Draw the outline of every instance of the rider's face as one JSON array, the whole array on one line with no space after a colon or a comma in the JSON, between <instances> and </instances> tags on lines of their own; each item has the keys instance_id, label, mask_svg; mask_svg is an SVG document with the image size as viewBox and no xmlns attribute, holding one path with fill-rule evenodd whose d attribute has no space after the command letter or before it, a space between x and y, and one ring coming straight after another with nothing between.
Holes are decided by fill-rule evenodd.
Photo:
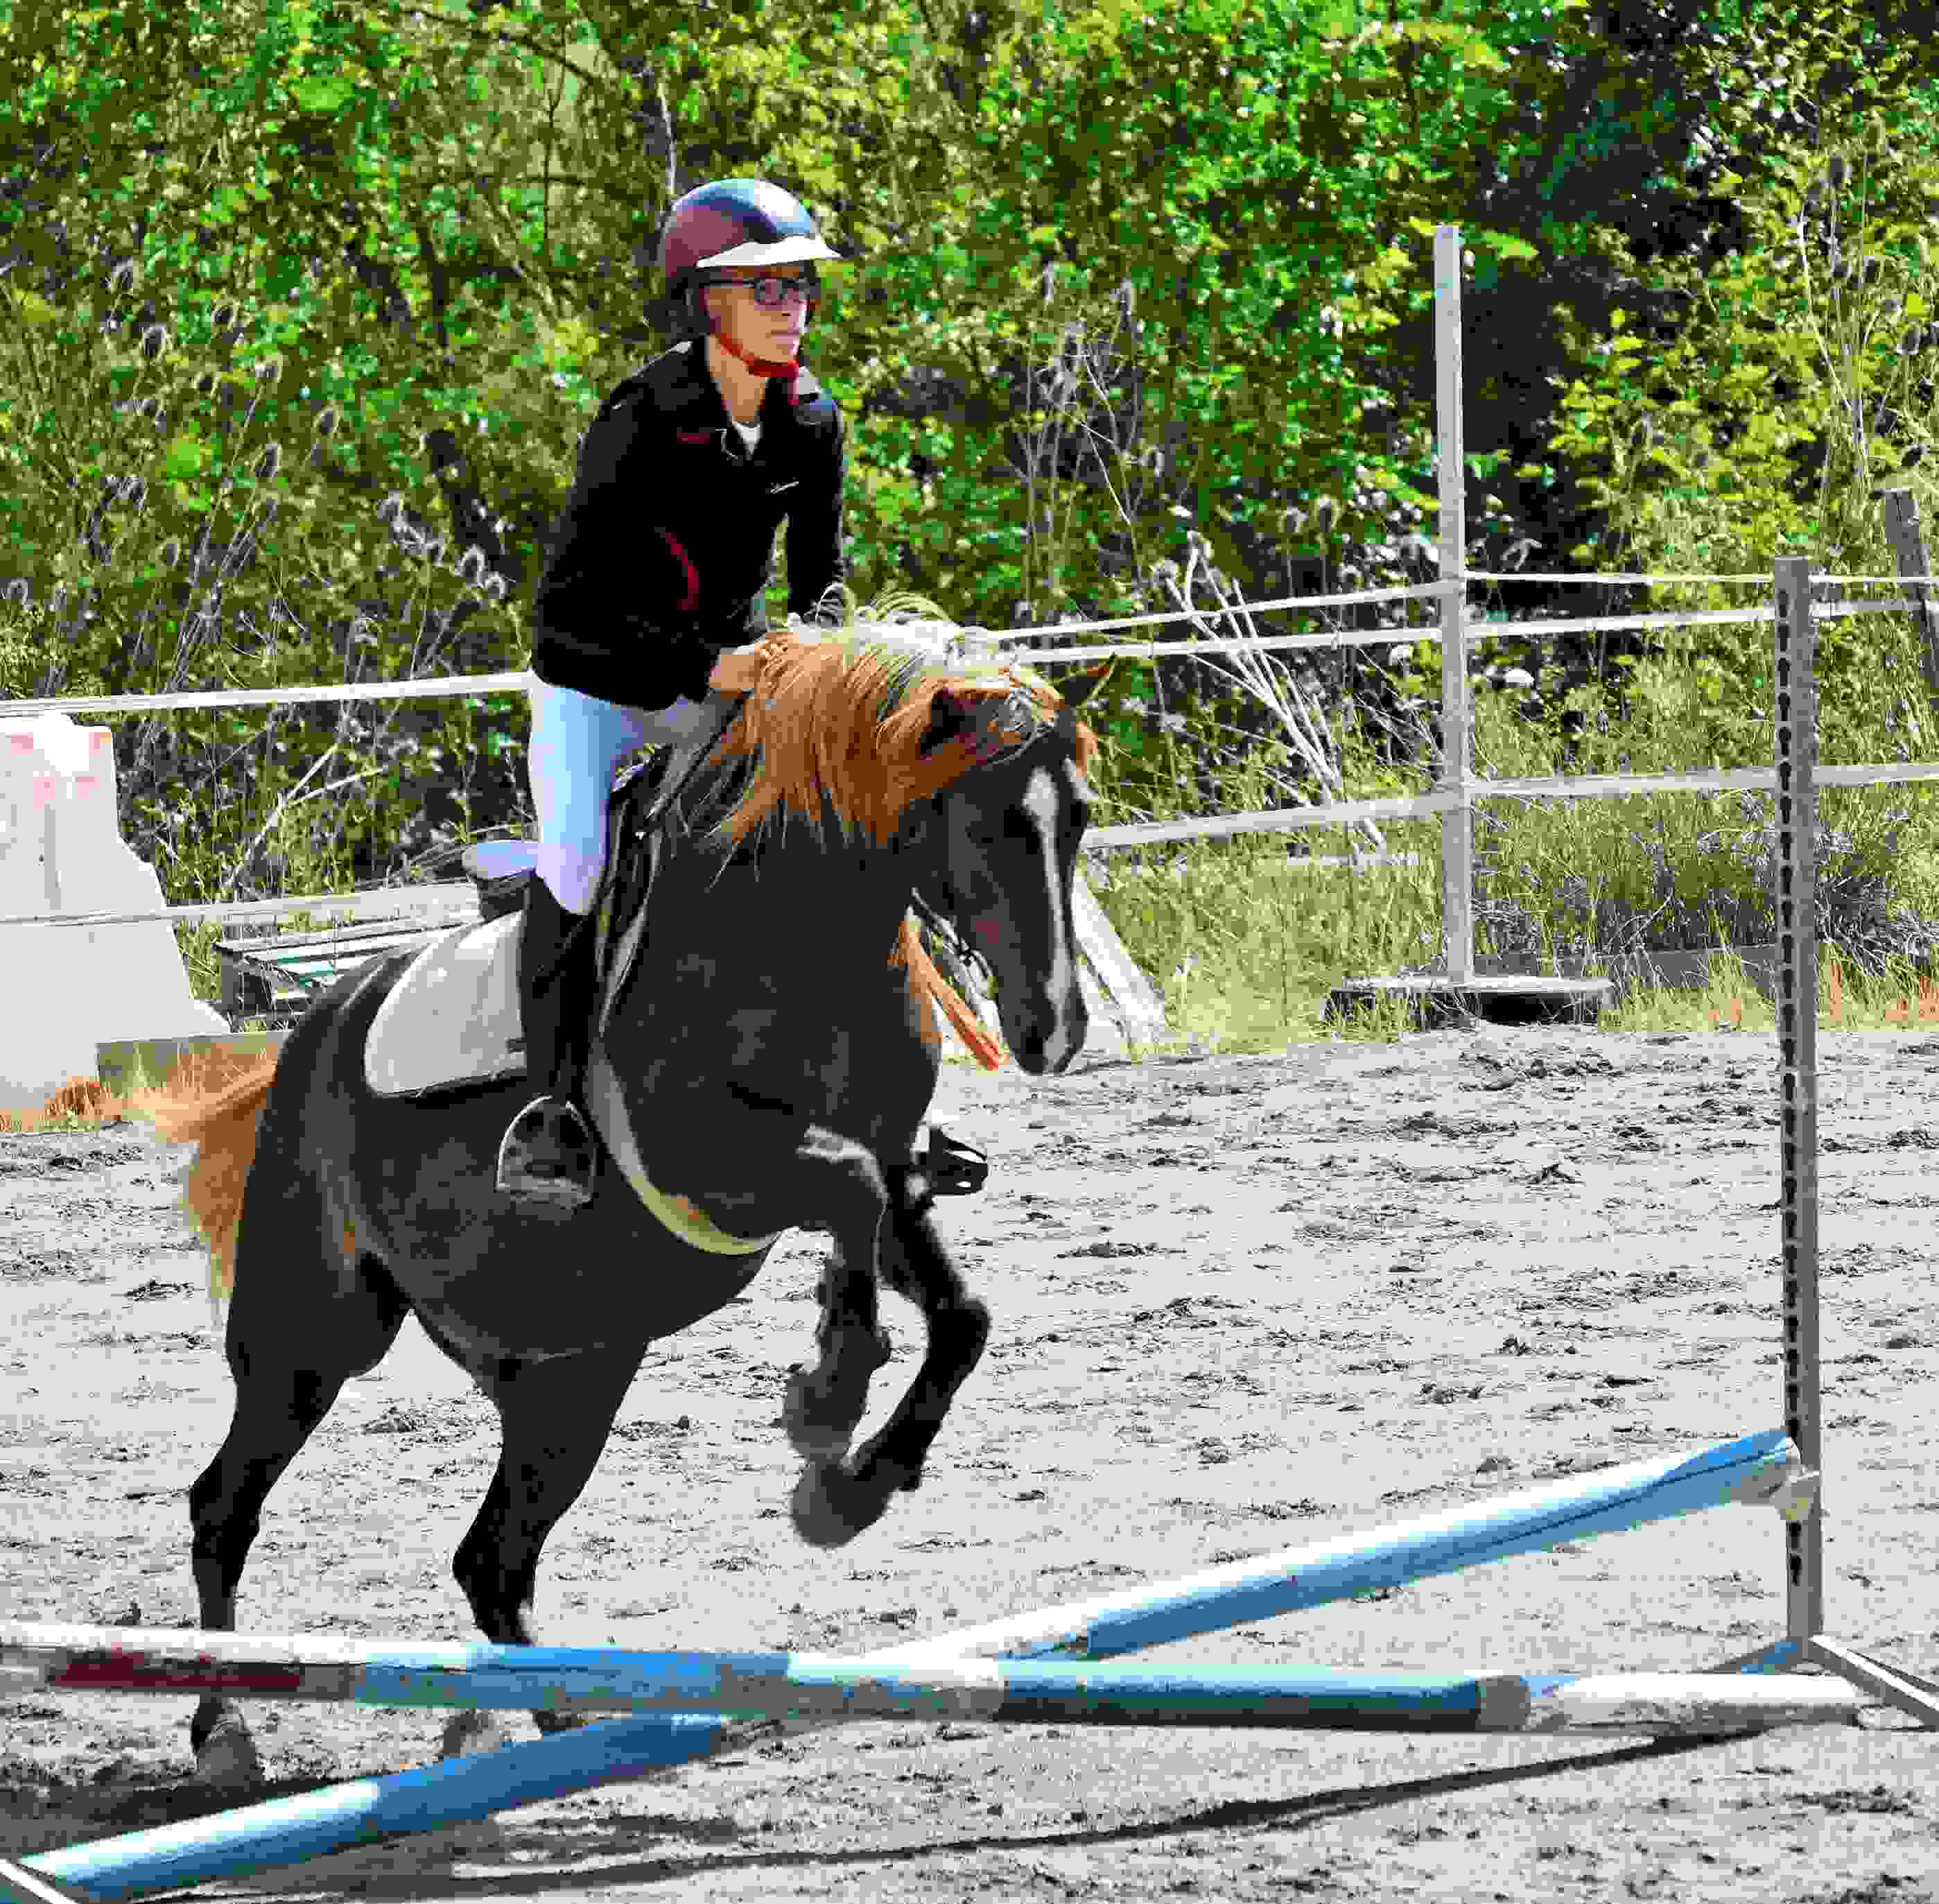
<instances>
[{"instance_id":1,"label":"rider's face","mask_svg":"<svg viewBox=\"0 0 1939 1904\"><path fill-rule=\"evenodd\" d=\"M764 307L756 302L751 286L763 276L800 281L808 276L808 267L802 263L759 267L731 267L731 282L710 287L705 294L709 307L727 338L741 349L758 356L791 357L806 327L808 310L804 300L791 297L778 308Z\"/></svg>"}]
</instances>

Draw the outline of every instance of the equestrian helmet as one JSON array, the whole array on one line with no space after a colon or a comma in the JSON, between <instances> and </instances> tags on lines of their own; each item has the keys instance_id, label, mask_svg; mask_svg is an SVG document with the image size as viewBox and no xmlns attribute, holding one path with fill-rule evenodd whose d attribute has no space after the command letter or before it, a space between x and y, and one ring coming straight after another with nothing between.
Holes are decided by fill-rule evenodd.
<instances>
[{"instance_id":1,"label":"equestrian helmet","mask_svg":"<svg viewBox=\"0 0 1939 1904\"><path fill-rule=\"evenodd\" d=\"M792 194L764 179L729 178L705 184L684 194L671 208L662 233L658 260L668 300L690 327L703 335L710 327L698 294L722 267L784 264L823 259L840 261L841 255L822 241L811 214Z\"/></svg>"}]
</instances>

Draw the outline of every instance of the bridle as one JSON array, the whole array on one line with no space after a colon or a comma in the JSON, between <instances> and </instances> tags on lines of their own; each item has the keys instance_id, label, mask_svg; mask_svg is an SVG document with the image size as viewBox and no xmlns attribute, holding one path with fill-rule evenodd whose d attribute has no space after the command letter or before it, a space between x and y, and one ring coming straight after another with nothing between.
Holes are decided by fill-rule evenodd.
<instances>
[{"instance_id":1,"label":"bridle","mask_svg":"<svg viewBox=\"0 0 1939 1904\"><path fill-rule=\"evenodd\" d=\"M934 894L925 894L919 885L912 893L918 909L931 925L946 924L960 957L981 966L987 976L990 970L988 960L975 946L965 918L966 904L951 875L946 838L932 861L931 879L940 889ZM1033 733L1021 742L979 751L978 767L997 760L1015 763L1048 739L1074 737L1076 714L1067 708L1050 720L1040 720ZM940 807L953 789L946 787L932 799L935 819L940 821Z\"/></svg>"}]
</instances>

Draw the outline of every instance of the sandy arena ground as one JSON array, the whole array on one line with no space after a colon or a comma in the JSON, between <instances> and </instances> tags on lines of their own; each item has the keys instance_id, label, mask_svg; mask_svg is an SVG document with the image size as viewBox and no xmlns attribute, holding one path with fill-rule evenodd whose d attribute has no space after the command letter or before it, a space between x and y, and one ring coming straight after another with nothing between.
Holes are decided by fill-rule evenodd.
<instances>
[{"instance_id":1,"label":"sandy arena ground","mask_svg":"<svg viewBox=\"0 0 1939 1904\"><path fill-rule=\"evenodd\" d=\"M845 1551L805 1549L784 1517L796 1467L777 1424L786 1367L809 1353L818 1238L789 1238L746 1299L650 1353L590 1488L549 1546L537 1610L543 1637L563 1644L860 1651L1779 1424L1773 1043L1746 1035L1633 1037L1547 1030L1433 1034L1392 1046L1313 1046L1287 1057L1083 1062L1062 1080L949 1069L940 1107L993 1154L990 1187L942 1206L943 1231L997 1318L991 1348L939 1439L925 1487ZM1939 1897L1939 1741L1872 1708L1861 1728L1800 1729L1726 1744L872 1723L761 1745L673 1774L197 1893L388 1899L1253 1899L1836 1900ZM129 1127L0 1139L0 1616L191 1625L185 1492L227 1427L231 1389L209 1321L202 1260L170 1216L169 1156ZM1939 1668L1938 1037L1821 1034L1828 1591L1831 1630L1889 1661ZM1405 1668L1698 1670L1781 1631L1782 1540L1775 1515L1740 1507L1573 1546L1164 1650L1152 1658ZM474 1637L448 1567L493 1466L496 1418L412 1324L377 1372L352 1385L271 1500L242 1592L244 1627L435 1640ZM0 1848L16 1856L218 1808L183 1782L190 1700L38 1695L0 1708ZM277 1793L423 1763L437 1749L438 1714L256 1704L249 1714ZM876 1382L875 1422L909 1377L915 1314L890 1301L897 1358Z\"/></svg>"}]
</instances>

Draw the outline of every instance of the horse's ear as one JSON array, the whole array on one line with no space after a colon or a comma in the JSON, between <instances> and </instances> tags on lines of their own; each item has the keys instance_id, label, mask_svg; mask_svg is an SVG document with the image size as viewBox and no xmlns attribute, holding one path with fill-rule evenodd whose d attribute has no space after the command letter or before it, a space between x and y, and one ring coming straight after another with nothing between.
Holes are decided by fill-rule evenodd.
<instances>
[{"instance_id":1,"label":"horse's ear","mask_svg":"<svg viewBox=\"0 0 1939 1904\"><path fill-rule=\"evenodd\" d=\"M961 696L945 688L939 690L932 699L930 723L924 734L919 751L925 757L942 745L970 731L977 719L978 699Z\"/></svg>"},{"instance_id":2,"label":"horse's ear","mask_svg":"<svg viewBox=\"0 0 1939 1904\"><path fill-rule=\"evenodd\" d=\"M1086 670L1061 687L1059 691L1066 708L1073 710L1081 707L1103 688L1122 657L1114 656L1103 663Z\"/></svg>"}]
</instances>

